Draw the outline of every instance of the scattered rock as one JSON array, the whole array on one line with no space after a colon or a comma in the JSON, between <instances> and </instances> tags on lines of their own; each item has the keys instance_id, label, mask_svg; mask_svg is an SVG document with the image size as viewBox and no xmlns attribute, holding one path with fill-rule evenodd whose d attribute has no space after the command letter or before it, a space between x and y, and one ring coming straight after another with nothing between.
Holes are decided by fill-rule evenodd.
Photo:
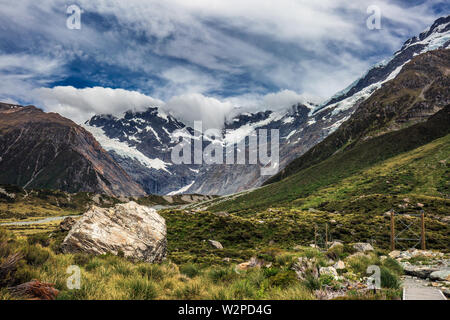
<instances>
[{"instance_id":1,"label":"scattered rock","mask_svg":"<svg viewBox=\"0 0 450 320\"><path fill-rule=\"evenodd\" d=\"M450 281L450 270L438 270L440 271L435 271L430 274L430 279L436 281Z\"/></svg>"},{"instance_id":2,"label":"scattered rock","mask_svg":"<svg viewBox=\"0 0 450 320\"><path fill-rule=\"evenodd\" d=\"M423 279L425 279L429 278L430 274L436 271L440 271L435 267L431 266L420 266L412 265L408 263L402 263L402 265L405 274Z\"/></svg>"},{"instance_id":3,"label":"scattered rock","mask_svg":"<svg viewBox=\"0 0 450 320\"><path fill-rule=\"evenodd\" d=\"M391 210L388 211L383 214L385 217L391 217L391 215L393 211Z\"/></svg>"},{"instance_id":4,"label":"scattered rock","mask_svg":"<svg viewBox=\"0 0 450 320\"><path fill-rule=\"evenodd\" d=\"M305 257L299 257L292 267L292 268L296 273L298 279L303 280L305 279L307 275L311 275L312 277L317 279L319 275L319 270L317 266L317 261L315 258L309 259Z\"/></svg>"},{"instance_id":5,"label":"scattered rock","mask_svg":"<svg viewBox=\"0 0 450 320\"><path fill-rule=\"evenodd\" d=\"M255 257L253 257L248 261L237 265L238 269L243 270L248 270L248 269L257 267L259 268L264 265L264 261L260 260Z\"/></svg>"},{"instance_id":6,"label":"scattered rock","mask_svg":"<svg viewBox=\"0 0 450 320\"><path fill-rule=\"evenodd\" d=\"M230 214L226 212L217 212L212 214L216 215L214 216L222 217L226 217L230 216Z\"/></svg>"},{"instance_id":7,"label":"scattered rock","mask_svg":"<svg viewBox=\"0 0 450 320\"><path fill-rule=\"evenodd\" d=\"M208 243L213 247L217 249L222 250L223 248L222 244L220 242L213 240L208 240Z\"/></svg>"},{"instance_id":8,"label":"scattered rock","mask_svg":"<svg viewBox=\"0 0 450 320\"><path fill-rule=\"evenodd\" d=\"M319 272L320 275L328 275L332 276L335 280L338 279L338 274L335 268L330 266L331 267L320 267Z\"/></svg>"},{"instance_id":9,"label":"scattered rock","mask_svg":"<svg viewBox=\"0 0 450 320\"><path fill-rule=\"evenodd\" d=\"M329 249L331 249L337 246L343 246L343 243L340 241L336 240L330 243L332 244L329 245Z\"/></svg>"},{"instance_id":10,"label":"scattered rock","mask_svg":"<svg viewBox=\"0 0 450 320\"><path fill-rule=\"evenodd\" d=\"M346 260L348 260L359 257L369 257L367 258L371 257L363 252L358 252L356 253L355 253L347 257Z\"/></svg>"},{"instance_id":11,"label":"scattered rock","mask_svg":"<svg viewBox=\"0 0 450 320\"><path fill-rule=\"evenodd\" d=\"M339 261L335 263L333 267L337 270L342 270L346 268L345 263L343 261L339 260Z\"/></svg>"},{"instance_id":12,"label":"scattered rock","mask_svg":"<svg viewBox=\"0 0 450 320\"><path fill-rule=\"evenodd\" d=\"M74 218L70 217L66 217L60 224L60 230L66 232L66 231L70 231L74 225L75 225L76 221Z\"/></svg>"},{"instance_id":13,"label":"scattered rock","mask_svg":"<svg viewBox=\"0 0 450 320\"><path fill-rule=\"evenodd\" d=\"M398 258L401 254L402 253L398 250L393 250L395 251L392 251L388 254L390 258L394 259Z\"/></svg>"},{"instance_id":14,"label":"scattered rock","mask_svg":"<svg viewBox=\"0 0 450 320\"><path fill-rule=\"evenodd\" d=\"M371 244L367 243L355 243L353 246L354 249L359 252L373 251L374 249Z\"/></svg>"},{"instance_id":15,"label":"scattered rock","mask_svg":"<svg viewBox=\"0 0 450 320\"><path fill-rule=\"evenodd\" d=\"M111 208L101 208L94 206L89 209L73 227L62 243L61 248L64 253L68 253L81 252L98 255L109 253L117 255L120 253L133 260L149 262L149 263L160 262L165 258L167 248L166 229L165 220L157 213L155 209L139 205L133 201L125 204L119 204Z\"/></svg>"}]
</instances>

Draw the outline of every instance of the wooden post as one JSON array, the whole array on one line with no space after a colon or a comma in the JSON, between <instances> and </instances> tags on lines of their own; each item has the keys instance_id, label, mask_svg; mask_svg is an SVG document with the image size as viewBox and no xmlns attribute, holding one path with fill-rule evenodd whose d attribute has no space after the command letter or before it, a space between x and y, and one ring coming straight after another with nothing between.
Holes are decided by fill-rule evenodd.
<instances>
[{"instance_id":1,"label":"wooden post","mask_svg":"<svg viewBox=\"0 0 450 320\"><path fill-rule=\"evenodd\" d=\"M425 219L424 212L422 209L421 214L421 246L422 250L426 250L425 227Z\"/></svg>"},{"instance_id":2,"label":"wooden post","mask_svg":"<svg viewBox=\"0 0 450 320\"><path fill-rule=\"evenodd\" d=\"M327 251L328 249L328 225L326 222L325 227L325 247Z\"/></svg>"},{"instance_id":3,"label":"wooden post","mask_svg":"<svg viewBox=\"0 0 450 320\"><path fill-rule=\"evenodd\" d=\"M317 225L315 225L314 228L314 242L316 249L317 247Z\"/></svg>"},{"instance_id":4,"label":"wooden post","mask_svg":"<svg viewBox=\"0 0 450 320\"><path fill-rule=\"evenodd\" d=\"M395 211L393 210L391 210L390 231L390 247L391 251L394 251L395 249L395 219L394 214L395 216Z\"/></svg>"}]
</instances>

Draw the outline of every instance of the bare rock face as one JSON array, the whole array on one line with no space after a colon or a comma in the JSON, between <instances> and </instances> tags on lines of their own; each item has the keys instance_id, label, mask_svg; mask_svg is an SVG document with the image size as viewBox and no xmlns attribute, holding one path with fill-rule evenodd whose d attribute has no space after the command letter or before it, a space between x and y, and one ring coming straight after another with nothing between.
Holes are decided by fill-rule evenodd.
<instances>
[{"instance_id":1,"label":"bare rock face","mask_svg":"<svg viewBox=\"0 0 450 320\"><path fill-rule=\"evenodd\" d=\"M133 201L125 204L119 204L112 208L100 208L95 206L91 207L73 227L63 242L61 248L63 252L68 253L81 252L98 255L107 253L111 253L116 255L121 254L134 260L153 263L162 261L166 255L167 245L165 220L154 209L144 206L139 205Z\"/></svg>"}]
</instances>

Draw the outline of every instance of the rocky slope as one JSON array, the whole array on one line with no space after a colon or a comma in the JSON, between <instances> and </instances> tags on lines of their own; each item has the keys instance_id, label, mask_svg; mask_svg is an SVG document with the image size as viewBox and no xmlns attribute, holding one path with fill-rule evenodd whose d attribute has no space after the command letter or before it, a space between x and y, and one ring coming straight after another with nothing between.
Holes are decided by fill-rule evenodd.
<instances>
[{"instance_id":1,"label":"rocky slope","mask_svg":"<svg viewBox=\"0 0 450 320\"><path fill-rule=\"evenodd\" d=\"M180 136L193 136L193 129L171 116L163 113L157 108L150 108L146 111L138 113L128 112L122 117L107 115L96 116L86 123L86 129L92 132L102 145L112 156L147 192L159 194L178 193L229 194L260 186L269 177L260 175L261 164L229 165L173 165L170 160L170 152ZM253 129L280 129L280 159L279 168L283 168L334 132L369 98L377 92L387 82L397 77L404 65L416 56L438 48L448 48L450 43L450 16L437 20L428 30L416 37L409 39L393 57L376 65L349 87L320 105L304 102L296 105L284 112L274 112L270 111L240 114L224 122L222 135L219 140L224 148L229 144L244 139L246 134ZM412 110L397 121L392 128L403 126L401 122L412 123L423 120L439 109L429 109L429 107L416 105L419 111ZM434 90L442 90L446 86L445 82L438 88L439 79L433 86ZM415 81L414 70L404 78L411 76L411 81ZM428 90L429 94L438 95L444 93L432 93ZM246 153L249 147L247 138Z\"/></svg>"},{"instance_id":2,"label":"rocky slope","mask_svg":"<svg viewBox=\"0 0 450 320\"><path fill-rule=\"evenodd\" d=\"M311 149L305 154L292 162L278 174L266 182L271 183L281 180L301 170L323 161L337 152L344 152L372 138L425 121L432 115L441 110L450 103L450 95L448 89L450 85L450 49L427 52L417 56L404 66L401 72L393 79L385 84L363 103L359 107L348 121L342 124L339 129L322 142Z\"/></svg>"},{"instance_id":3,"label":"rocky slope","mask_svg":"<svg viewBox=\"0 0 450 320\"><path fill-rule=\"evenodd\" d=\"M112 195L145 195L144 191L111 157L100 145L90 133L70 120L54 113L46 113L33 106L22 106L0 103L0 183L17 185L26 188L34 188L57 189L70 192L87 191Z\"/></svg>"}]
</instances>

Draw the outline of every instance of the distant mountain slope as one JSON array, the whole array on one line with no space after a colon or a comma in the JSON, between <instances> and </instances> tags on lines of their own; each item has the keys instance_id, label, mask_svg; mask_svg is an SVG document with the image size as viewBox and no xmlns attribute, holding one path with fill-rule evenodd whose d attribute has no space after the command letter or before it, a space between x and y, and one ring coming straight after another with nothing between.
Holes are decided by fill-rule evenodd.
<instances>
[{"instance_id":1,"label":"distant mountain slope","mask_svg":"<svg viewBox=\"0 0 450 320\"><path fill-rule=\"evenodd\" d=\"M392 57L381 62L373 67L362 77L356 81L347 88L336 94L330 99L322 104L315 112L316 113L325 108L335 108L338 110L346 109L356 102L366 99L386 81L399 72L404 65L417 55L433 50L441 48L449 48L450 44L450 14L449 16L440 18L435 21L432 26L423 32L418 36L414 36L406 41L400 50L395 53Z\"/></svg>"},{"instance_id":2,"label":"distant mountain slope","mask_svg":"<svg viewBox=\"0 0 450 320\"><path fill-rule=\"evenodd\" d=\"M46 113L33 106L23 107L4 103L0 103L0 183L17 185L27 188L34 188L57 189L72 192L87 191L112 195L145 195L144 190L136 183L128 175L102 148L91 134L70 120L55 113Z\"/></svg>"},{"instance_id":3,"label":"distant mountain slope","mask_svg":"<svg viewBox=\"0 0 450 320\"><path fill-rule=\"evenodd\" d=\"M424 122L418 123L403 129L391 132L360 143L351 148L333 155L322 162L303 169L284 179L243 194L226 199L218 199L210 203L208 209L214 211L247 212L253 212L271 207L301 205L303 201L312 195L316 194L314 201L317 206L328 201L321 198L319 193L321 189L332 191L332 185L337 186L335 192L345 198L349 189L345 185L341 185L344 179L361 176L364 171L382 163L396 156L401 157L404 153L425 145L450 133L450 104ZM422 179L431 179L437 189L431 195L438 195L444 198L448 198L449 182L448 160L449 153L442 156L442 163L435 163L434 166L444 165L444 177L429 174L434 170L423 171ZM399 194L403 193L397 181L385 178L384 190L375 191L386 194ZM421 188L419 184L410 177L407 182L408 190ZM385 176L394 175L398 172L396 168L392 168ZM444 140L445 150L448 150L448 139ZM361 181L360 190L364 189L365 185ZM410 164L414 167L414 161ZM431 175L426 177L426 173Z\"/></svg>"},{"instance_id":4,"label":"distant mountain slope","mask_svg":"<svg viewBox=\"0 0 450 320\"><path fill-rule=\"evenodd\" d=\"M150 193L163 194L174 193L231 194L260 186L268 178L260 175L260 164L232 165L176 165L171 163L170 154L179 136L192 136L193 130L179 120L162 112L157 108L150 108L143 112L127 112L121 118L108 115L99 115L92 118L86 125L86 129L92 132L102 145L125 170ZM363 76L346 89L320 105L312 104L304 101L295 105L289 110L278 112L266 111L254 113L241 113L225 122L223 126L224 131L221 141L225 147L232 137L242 140L245 133L252 129L280 129L280 169L285 168L289 163L298 158L338 129L361 105L387 82L397 76L401 71L404 65L416 56L438 48L448 48L450 43L450 16L439 19L426 31L416 37L409 39L393 57L373 67ZM284 177L291 169L287 169L284 174L276 177ZM231 134L226 134L224 130L231 130ZM321 161L331 154L316 160ZM407 123L415 122L408 118Z\"/></svg>"},{"instance_id":5,"label":"distant mountain slope","mask_svg":"<svg viewBox=\"0 0 450 320\"><path fill-rule=\"evenodd\" d=\"M340 128L302 156L290 163L286 168L266 182L267 184L282 180L287 177L326 159L338 151L342 152L353 148L357 145L375 136L400 129L425 120L431 115L437 112L450 103L450 49L430 51L415 57L412 61L405 65L396 78L386 83L367 100L359 106L350 119L342 124Z\"/></svg>"}]
</instances>

